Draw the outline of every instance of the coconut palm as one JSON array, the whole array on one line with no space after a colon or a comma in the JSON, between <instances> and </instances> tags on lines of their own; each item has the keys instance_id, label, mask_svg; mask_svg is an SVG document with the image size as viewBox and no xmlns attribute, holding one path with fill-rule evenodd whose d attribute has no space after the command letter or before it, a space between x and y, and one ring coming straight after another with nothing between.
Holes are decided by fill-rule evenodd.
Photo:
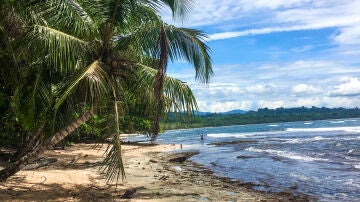
<instances>
[{"instance_id":1,"label":"coconut palm","mask_svg":"<svg viewBox=\"0 0 360 202\"><path fill-rule=\"evenodd\" d=\"M16 16L21 24L21 34L11 41L16 47L16 58L26 58L16 65L19 67L18 76L13 102L17 113L25 130L30 134L26 146L14 163L0 171L0 180L4 180L18 171L28 163L34 160L46 150L52 147L67 136L82 124L91 119L98 110L100 104L113 104L114 129L113 146L108 148L102 169L107 175L109 180L116 180L124 174L121 156L121 147L119 125L119 117L126 101L125 93L131 89L135 97L142 97L144 102L149 103L149 114L154 114L154 128L151 135L155 138L159 130L159 122L164 110L183 111L190 112L197 108L195 99L189 87L179 80L166 76L167 60L185 60L193 63L196 71L196 78L207 83L212 73L208 49L203 42L204 34L195 30L174 27L163 23L156 13L161 7L170 7L175 18L183 16L191 5L191 1L177 0L39 0L28 1L21 0L12 4L5 14ZM75 111L83 113L77 117L71 116Z\"/></svg>"}]
</instances>

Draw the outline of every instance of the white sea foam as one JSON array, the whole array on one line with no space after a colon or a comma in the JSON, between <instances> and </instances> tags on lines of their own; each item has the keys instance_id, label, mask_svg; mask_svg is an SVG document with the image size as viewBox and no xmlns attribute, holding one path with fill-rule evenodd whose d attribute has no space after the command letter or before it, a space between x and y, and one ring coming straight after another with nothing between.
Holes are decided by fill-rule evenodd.
<instances>
[{"instance_id":1,"label":"white sea foam","mask_svg":"<svg viewBox=\"0 0 360 202\"><path fill-rule=\"evenodd\" d=\"M246 150L246 151L262 153L265 152L265 153L274 154L283 157L296 160L307 161L309 162L314 161L330 161L327 159L318 158L314 157L306 156L293 152L283 151L268 149L259 149L254 147L250 147L244 150Z\"/></svg>"},{"instance_id":2,"label":"white sea foam","mask_svg":"<svg viewBox=\"0 0 360 202\"><path fill-rule=\"evenodd\" d=\"M271 127L278 127L280 125L274 124L271 124L267 126Z\"/></svg>"},{"instance_id":3,"label":"white sea foam","mask_svg":"<svg viewBox=\"0 0 360 202\"><path fill-rule=\"evenodd\" d=\"M331 139L332 138L325 138L321 136L317 136L312 138L296 139L289 140L283 143L287 144L285 143L290 144L295 144L309 142L319 141Z\"/></svg>"},{"instance_id":4,"label":"white sea foam","mask_svg":"<svg viewBox=\"0 0 360 202\"><path fill-rule=\"evenodd\" d=\"M235 133L219 133L207 134L208 137L217 138L227 138L231 137L238 138L245 138L251 136L256 136L258 138L267 137L265 136L271 135L284 133L284 131L265 131L263 132L253 132Z\"/></svg>"},{"instance_id":5,"label":"white sea foam","mask_svg":"<svg viewBox=\"0 0 360 202\"><path fill-rule=\"evenodd\" d=\"M360 126L355 126L357 127L333 127L313 128L288 128L284 131L274 131L254 132L230 133L211 133L207 134L208 137L215 138L244 138L252 136L255 136L259 138L262 137L266 137L270 135L280 135L286 133L310 132L329 132L340 131L350 133L360 133ZM314 139L304 140L307 141L316 141L325 140L325 138L323 138L319 136L320 137L315 137ZM305 141L300 139L298 140L294 139L296 140L292 140L295 144L296 142L297 141ZM360 137L356 137L355 140L360 139Z\"/></svg>"},{"instance_id":6,"label":"white sea foam","mask_svg":"<svg viewBox=\"0 0 360 202\"><path fill-rule=\"evenodd\" d=\"M248 136L250 134L236 133L217 133L215 134L207 134L207 137L220 138L226 138L230 137L239 138L244 138Z\"/></svg>"},{"instance_id":7,"label":"white sea foam","mask_svg":"<svg viewBox=\"0 0 360 202\"><path fill-rule=\"evenodd\" d=\"M353 167L356 169L360 169L360 163L358 159L356 158L351 157L347 156L344 156L346 160L348 160L351 162L343 162L343 164L352 166Z\"/></svg>"},{"instance_id":8,"label":"white sea foam","mask_svg":"<svg viewBox=\"0 0 360 202\"><path fill-rule=\"evenodd\" d=\"M313 122L304 122L305 125L309 125L313 124Z\"/></svg>"},{"instance_id":9,"label":"white sea foam","mask_svg":"<svg viewBox=\"0 0 360 202\"><path fill-rule=\"evenodd\" d=\"M355 155L360 155L360 149L350 149L348 152L348 154Z\"/></svg>"},{"instance_id":10,"label":"white sea foam","mask_svg":"<svg viewBox=\"0 0 360 202\"><path fill-rule=\"evenodd\" d=\"M291 176L299 179L304 181L308 181L310 178L306 176L298 174L291 174Z\"/></svg>"},{"instance_id":11,"label":"white sea foam","mask_svg":"<svg viewBox=\"0 0 360 202\"><path fill-rule=\"evenodd\" d=\"M293 173L289 175L291 176L298 179L305 181L321 182L322 181L318 178L314 176L306 176L301 174Z\"/></svg>"},{"instance_id":12,"label":"white sea foam","mask_svg":"<svg viewBox=\"0 0 360 202\"><path fill-rule=\"evenodd\" d=\"M353 179L347 179L344 183L344 185L349 186L360 188L360 183Z\"/></svg>"},{"instance_id":13,"label":"white sea foam","mask_svg":"<svg viewBox=\"0 0 360 202\"><path fill-rule=\"evenodd\" d=\"M346 121L342 120L338 120L340 121L330 121L330 123L344 123Z\"/></svg>"},{"instance_id":14,"label":"white sea foam","mask_svg":"<svg viewBox=\"0 0 360 202\"><path fill-rule=\"evenodd\" d=\"M360 133L360 127L358 126L354 126L356 127L332 127L314 128L287 128L286 131L289 132L324 132L341 131L355 133Z\"/></svg>"},{"instance_id":15,"label":"white sea foam","mask_svg":"<svg viewBox=\"0 0 360 202\"><path fill-rule=\"evenodd\" d=\"M284 144L296 144L309 142L322 141L330 140L343 141L347 141L356 140L360 139L360 137L339 137L325 138L321 136L317 136L312 138L308 138L298 139L298 138L290 140L284 142ZM336 146L339 147L344 145L341 143L337 143Z\"/></svg>"}]
</instances>

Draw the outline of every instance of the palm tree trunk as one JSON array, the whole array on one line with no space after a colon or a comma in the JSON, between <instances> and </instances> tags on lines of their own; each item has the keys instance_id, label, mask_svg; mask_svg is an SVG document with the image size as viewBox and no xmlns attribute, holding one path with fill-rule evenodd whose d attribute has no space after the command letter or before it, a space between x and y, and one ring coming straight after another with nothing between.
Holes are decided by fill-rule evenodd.
<instances>
[{"instance_id":1,"label":"palm tree trunk","mask_svg":"<svg viewBox=\"0 0 360 202\"><path fill-rule=\"evenodd\" d=\"M11 160L13 162L17 161L18 160L23 156L34 147L35 147L37 138L38 138L42 131L43 131L45 124L44 124L39 128L38 128L34 135L33 135L26 141L24 143L18 150L14 155Z\"/></svg>"},{"instance_id":2,"label":"palm tree trunk","mask_svg":"<svg viewBox=\"0 0 360 202\"><path fill-rule=\"evenodd\" d=\"M164 75L166 72L167 65L168 61L168 49L169 47L165 31L163 27L162 26L160 33L159 42L160 54L158 71L155 80L154 88L155 104L155 117L153 129L153 133L151 137L152 140L155 140L159 132L159 126L163 111L163 104L161 99L163 92L162 93L164 79Z\"/></svg>"},{"instance_id":3,"label":"palm tree trunk","mask_svg":"<svg viewBox=\"0 0 360 202\"><path fill-rule=\"evenodd\" d=\"M26 154L17 161L11 164L2 170L0 172L0 182L2 181L6 181L9 177L15 174L23 168L29 163L37 158L47 150L51 148L71 133L82 124L86 122L92 118L93 117L93 113L91 111L87 111L82 115L74 120L65 127L60 130L57 132L49 139L42 144L40 145L31 152Z\"/></svg>"}]
</instances>

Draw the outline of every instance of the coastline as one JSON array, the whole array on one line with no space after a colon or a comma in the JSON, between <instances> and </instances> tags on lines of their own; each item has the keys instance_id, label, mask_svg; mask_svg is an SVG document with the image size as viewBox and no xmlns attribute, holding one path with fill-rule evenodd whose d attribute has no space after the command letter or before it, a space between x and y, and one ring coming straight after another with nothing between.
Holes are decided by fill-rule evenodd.
<instances>
[{"instance_id":1,"label":"coastline","mask_svg":"<svg viewBox=\"0 0 360 202\"><path fill-rule=\"evenodd\" d=\"M118 186L106 184L106 180L97 170L106 146L100 149L91 149L94 144L78 144L68 147L64 150L53 150L46 152L45 156L59 159L56 163L38 169L21 171L4 183L0 183L0 198L4 201L39 201L43 200L60 201L310 201L315 199L304 195L294 195L290 192L274 193L254 191L248 183L234 182L226 178L217 177L209 170L204 167L189 160L182 162L170 162L169 160L180 155L194 155L192 154L184 154L179 145L155 145L151 146L137 145L123 145L123 157L126 174L126 181L118 184Z\"/></svg>"}]
</instances>

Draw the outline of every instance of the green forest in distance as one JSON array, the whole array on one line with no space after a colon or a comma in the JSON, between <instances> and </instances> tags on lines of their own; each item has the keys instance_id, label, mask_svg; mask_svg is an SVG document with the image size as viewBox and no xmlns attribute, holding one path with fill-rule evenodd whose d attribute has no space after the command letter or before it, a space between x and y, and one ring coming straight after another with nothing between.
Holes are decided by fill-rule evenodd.
<instances>
[{"instance_id":1,"label":"green forest in distance","mask_svg":"<svg viewBox=\"0 0 360 202\"><path fill-rule=\"evenodd\" d=\"M196 115L190 119L186 119L186 115L179 117L170 112L163 124L165 130L185 128L213 127L220 126L238 125L283 122L306 121L347 118L360 118L360 109L357 107L351 109L343 108L329 108L321 107L323 108L313 107L309 108L305 107L299 107L297 108L281 108L273 109L263 108L256 111L250 111L242 113L231 114L221 113L197 113L203 115Z\"/></svg>"}]
</instances>

